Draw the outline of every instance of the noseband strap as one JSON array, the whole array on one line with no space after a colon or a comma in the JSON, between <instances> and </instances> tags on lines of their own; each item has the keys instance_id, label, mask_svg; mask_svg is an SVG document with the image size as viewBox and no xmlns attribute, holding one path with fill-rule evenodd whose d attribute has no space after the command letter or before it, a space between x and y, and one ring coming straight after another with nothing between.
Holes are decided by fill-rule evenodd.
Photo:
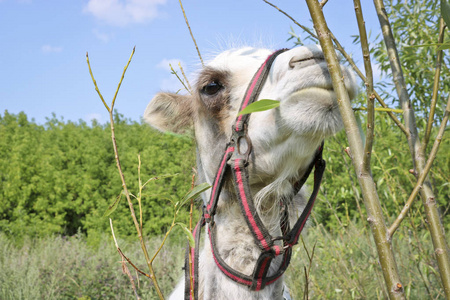
<instances>
[{"instance_id":1,"label":"noseband strap","mask_svg":"<svg viewBox=\"0 0 450 300\"><path fill-rule=\"evenodd\" d=\"M271 236L258 214L252 196L249 183L249 176L247 168L252 147L247 131L247 126L250 114L238 116L232 128L232 136L227 144L212 185L210 200L203 209L203 214L194 230L195 248L191 249L193 289L191 291L189 268L189 251L186 251L185 280L185 299L198 299L198 285L199 247L201 227L208 223L208 233L214 260L219 269L229 278L241 284L248 286L251 290L258 291L280 278L289 265L293 246L298 243L299 236L310 214L319 190L320 185L325 167L325 162L322 158L323 144L320 146L302 178L294 184L294 195L298 193L314 168L314 188L305 208L291 230L289 226L289 219L288 204L284 202L281 203L280 225L282 236L276 237ZM231 172L237 197L242 213L251 232L255 242L262 251L255 265L254 270L251 276L242 273L232 268L220 257L217 244L216 229L214 218L220 193L223 185L226 172ZM269 74L271 66L277 56L288 49L282 49L271 54L257 71L248 87L240 107L240 111L258 99L260 93ZM282 260L275 272L268 277L268 271L274 258L282 254ZM247 149L242 154L240 150L241 139L246 139Z\"/></svg>"}]
</instances>

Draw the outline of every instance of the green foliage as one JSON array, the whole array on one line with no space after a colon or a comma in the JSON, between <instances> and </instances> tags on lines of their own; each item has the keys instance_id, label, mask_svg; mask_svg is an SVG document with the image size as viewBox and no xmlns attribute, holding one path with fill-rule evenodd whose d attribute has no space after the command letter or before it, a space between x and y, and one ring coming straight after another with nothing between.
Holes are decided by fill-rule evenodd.
<instances>
[{"instance_id":1,"label":"green foliage","mask_svg":"<svg viewBox=\"0 0 450 300\"><path fill-rule=\"evenodd\" d=\"M0 118L0 218L0 232L15 236L44 236L57 233L67 235L74 235L79 229L84 233L88 233L93 242L102 232L109 231L108 220L103 215L121 192L121 182L117 169L112 146L109 124L101 125L94 121L90 126L81 120L77 123L60 121L54 116L42 126L29 121L25 114L13 115L6 111ZM129 189L133 193L138 193L138 153L142 160L141 175L144 182L149 178L167 174L180 174L153 181L147 185L143 192L144 235L162 234L172 222L173 210L169 200L180 200L190 188L191 168L194 164L193 144L190 139L161 134L151 129L146 125L126 120L120 114L115 114L115 126L120 158ZM119 237L135 234L134 229L126 201L121 201L112 216L116 225L116 233ZM183 211L180 215L180 222L187 221L187 212Z\"/></svg>"},{"instance_id":2,"label":"green foliage","mask_svg":"<svg viewBox=\"0 0 450 300\"><path fill-rule=\"evenodd\" d=\"M383 275L379 266L379 260L376 248L369 229L363 227L360 221L356 223L344 217L337 219L333 218L336 224L345 224L345 226L338 225L330 230L315 221L315 225L307 230L302 236L305 242L306 248L301 243L294 248L292 262L286 273L286 281L293 299L304 299L305 273L304 268L311 268L308 277L308 291L309 299L389 299L384 282ZM440 284L440 280L436 263L433 259L434 251L427 230L418 230L412 222L408 228L404 227L398 231L392 245L396 252L396 259L404 287L406 299L445 299L444 291ZM310 266L307 252L311 254L314 246L314 255Z\"/></svg>"},{"instance_id":3,"label":"green foliage","mask_svg":"<svg viewBox=\"0 0 450 300\"><path fill-rule=\"evenodd\" d=\"M416 182L415 177L408 172L412 167L411 157L408 149L407 141L401 131L394 128L388 116L382 113L376 113L375 140L372 157L372 170L381 204L388 224L394 220L408 198ZM367 219L362 197L350 158L344 150L347 146L345 132L340 132L337 136L328 139L325 144L324 158L327 162L327 166L317 203L314 208L319 221L329 229L335 228L340 225L334 216L345 219ZM430 174L433 191L435 191L436 199L441 210L444 225L450 230L450 218L448 212L450 200L450 156L450 138L445 136L441 144L439 152ZM423 210L421 201L419 197L413 206L409 216L420 220L422 226L426 226L421 213Z\"/></svg>"},{"instance_id":4,"label":"green foliage","mask_svg":"<svg viewBox=\"0 0 450 300\"><path fill-rule=\"evenodd\" d=\"M424 128L427 120L431 100L433 77L434 79L437 46L419 47L414 46L436 44L438 40L440 12L440 1L424 0L400 1L398 0L386 5L389 18L398 49L408 92L417 114L417 124L419 128ZM399 105L391 78L390 65L383 39L380 33L376 38L371 49L371 54L383 73L389 81L384 81L378 85L384 98L395 106ZM450 56L444 55L443 60L439 91L438 104L436 108L436 116L434 125L439 124L442 118L450 88L450 74L447 69L450 62ZM445 30L444 42L449 39L449 31Z\"/></svg>"},{"instance_id":5,"label":"green foliage","mask_svg":"<svg viewBox=\"0 0 450 300\"><path fill-rule=\"evenodd\" d=\"M448 28L450 25L450 5L448 1L446 0L441 0L441 14Z\"/></svg>"}]
</instances>

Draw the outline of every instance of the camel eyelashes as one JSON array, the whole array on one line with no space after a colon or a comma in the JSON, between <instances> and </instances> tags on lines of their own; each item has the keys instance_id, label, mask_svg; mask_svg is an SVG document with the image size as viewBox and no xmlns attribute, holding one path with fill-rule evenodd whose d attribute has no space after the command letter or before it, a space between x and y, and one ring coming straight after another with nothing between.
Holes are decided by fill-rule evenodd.
<instances>
[{"instance_id":1,"label":"camel eyelashes","mask_svg":"<svg viewBox=\"0 0 450 300\"><path fill-rule=\"evenodd\" d=\"M220 82L216 81L211 81L211 82L204 86L201 91L203 92L201 93L211 96L217 94L223 87Z\"/></svg>"}]
</instances>

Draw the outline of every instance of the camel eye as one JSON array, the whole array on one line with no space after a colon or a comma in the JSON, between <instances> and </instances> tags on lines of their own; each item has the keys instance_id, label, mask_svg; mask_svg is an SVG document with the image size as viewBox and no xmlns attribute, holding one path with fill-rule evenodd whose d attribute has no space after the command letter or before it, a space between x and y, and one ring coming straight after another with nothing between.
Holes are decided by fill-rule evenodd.
<instances>
[{"instance_id":1,"label":"camel eye","mask_svg":"<svg viewBox=\"0 0 450 300\"><path fill-rule=\"evenodd\" d=\"M219 92L223 87L218 81L212 81L202 88L202 93L206 94L211 96Z\"/></svg>"}]
</instances>

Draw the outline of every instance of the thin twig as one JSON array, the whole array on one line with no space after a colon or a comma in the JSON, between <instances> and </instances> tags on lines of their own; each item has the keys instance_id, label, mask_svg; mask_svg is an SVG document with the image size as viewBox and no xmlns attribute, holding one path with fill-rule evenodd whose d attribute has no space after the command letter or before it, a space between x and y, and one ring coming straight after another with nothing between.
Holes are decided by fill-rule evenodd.
<instances>
[{"instance_id":1,"label":"thin twig","mask_svg":"<svg viewBox=\"0 0 450 300\"><path fill-rule=\"evenodd\" d=\"M317 35L310 30L310 29L305 26L304 26L299 23L292 17L284 11L281 9L277 7L277 6L266 0L263 0L264 2L273 7L290 19L295 24L301 28L306 32L313 37L318 40L318 39Z\"/></svg>"},{"instance_id":2,"label":"thin twig","mask_svg":"<svg viewBox=\"0 0 450 300\"><path fill-rule=\"evenodd\" d=\"M171 226L170 226L163 239L163 240L157 250L154 254L150 261L150 263L152 263L162 249L170 233L175 226L176 214L175 212L174 215Z\"/></svg>"},{"instance_id":3,"label":"thin twig","mask_svg":"<svg viewBox=\"0 0 450 300\"><path fill-rule=\"evenodd\" d=\"M435 110L437 102L439 85L440 74L443 55L443 50L437 50L437 56L436 63L434 80L433 85L433 91L432 95L429 115L422 146L423 152L426 153L426 149L428 144L434 119ZM444 39L444 35L445 23L442 17L440 19L439 32L438 43L443 43Z\"/></svg>"},{"instance_id":4,"label":"thin twig","mask_svg":"<svg viewBox=\"0 0 450 300\"><path fill-rule=\"evenodd\" d=\"M143 188L141 178L141 158L139 153L138 155L138 179L139 189L139 193L137 198L139 207L140 223L140 229L142 233L143 227L143 220L142 201L142 190Z\"/></svg>"},{"instance_id":5,"label":"thin twig","mask_svg":"<svg viewBox=\"0 0 450 300\"><path fill-rule=\"evenodd\" d=\"M193 275L194 270L193 269L193 259L190 245L188 242L189 248L189 253L188 251L189 259L189 268L190 288L190 295L192 296L192 300L195 300L194 290ZM195 199L191 198L190 208L189 217L189 229L191 233L193 229L193 223L192 225L193 218L193 214L194 200ZM194 188L195 184L195 177L196 173L194 168L193 167L194 172L192 176L191 186L191 190ZM195 245L196 248L200 245Z\"/></svg>"},{"instance_id":6,"label":"thin twig","mask_svg":"<svg viewBox=\"0 0 450 300\"><path fill-rule=\"evenodd\" d=\"M185 85L184 81L180 78L178 74L174 69L171 64L169 64L172 74L174 74L182 85L183 85L186 90L192 95L192 93L190 87L189 85L189 88ZM179 64L180 66L181 69L181 64ZM184 76L184 73L183 74Z\"/></svg>"},{"instance_id":7,"label":"thin twig","mask_svg":"<svg viewBox=\"0 0 450 300\"><path fill-rule=\"evenodd\" d=\"M121 256L122 257L129 263L131 264L136 271L145 276L149 278L151 278L151 276L142 271L133 264L124 254L119 247L116 239L112 222L112 220L110 217L110 226L116 248Z\"/></svg>"},{"instance_id":8,"label":"thin twig","mask_svg":"<svg viewBox=\"0 0 450 300\"><path fill-rule=\"evenodd\" d=\"M323 8L328 1L329 0L322 0L320 3L320 7Z\"/></svg>"},{"instance_id":9,"label":"thin twig","mask_svg":"<svg viewBox=\"0 0 450 300\"><path fill-rule=\"evenodd\" d=\"M361 49L363 54L365 71L366 71L366 80L365 82L367 94L367 123L365 145L362 168L369 173L373 141L374 137L374 101L375 97L373 87L373 75L371 63L370 58L370 54L366 31L364 18L363 17L361 4L359 0L354 0L354 7L360 34Z\"/></svg>"},{"instance_id":10,"label":"thin twig","mask_svg":"<svg viewBox=\"0 0 450 300\"><path fill-rule=\"evenodd\" d=\"M418 136L417 131L414 113L413 113L403 74L401 67L396 45L385 8L382 0L374 0L375 5L379 19L380 24L384 38L389 60L391 65L392 75L399 99L403 110L403 114L406 126L410 132L410 135L408 141L411 157L416 157L417 148L416 148ZM413 159L413 169L416 170L416 161Z\"/></svg>"},{"instance_id":11,"label":"thin twig","mask_svg":"<svg viewBox=\"0 0 450 300\"><path fill-rule=\"evenodd\" d=\"M126 65L124 68L123 72L115 93L112 100L111 105L110 112L111 114L114 108L116 98L123 80L126 72L128 68L133 56L135 52L135 47L134 45L132 52Z\"/></svg>"},{"instance_id":12,"label":"thin twig","mask_svg":"<svg viewBox=\"0 0 450 300\"><path fill-rule=\"evenodd\" d=\"M181 0L179 0L179 3L184 16L185 21L190 33L192 39L195 45L199 58L201 62L202 66L204 66L204 63L201 55L197 44L193 34L187 18L183 5Z\"/></svg>"},{"instance_id":13,"label":"thin twig","mask_svg":"<svg viewBox=\"0 0 450 300\"><path fill-rule=\"evenodd\" d=\"M401 109L383 108L380 108L376 107L375 109L374 107L374 111L383 112L390 112L401 113L404 111ZM367 110L367 108L365 107L359 107L357 108L353 108L354 111Z\"/></svg>"},{"instance_id":14,"label":"thin twig","mask_svg":"<svg viewBox=\"0 0 450 300\"><path fill-rule=\"evenodd\" d=\"M124 260L125 258L128 262L128 260L122 252L119 247L116 239L112 222L112 220L110 217L110 226L115 245L122 259L121 263L123 272L128 276L132 286L133 291L135 295L136 299L140 300L140 298L137 292L136 286L135 285L134 280ZM130 264L134 266L134 265L130 263Z\"/></svg>"},{"instance_id":15,"label":"thin twig","mask_svg":"<svg viewBox=\"0 0 450 300\"><path fill-rule=\"evenodd\" d=\"M88 52L86 52L86 58L89 69L90 74L94 84L96 90L101 100L108 111L109 113L111 110L105 101L97 85L97 83L95 79L92 71L91 68L89 60Z\"/></svg>"},{"instance_id":16,"label":"thin twig","mask_svg":"<svg viewBox=\"0 0 450 300\"><path fill-rule=\"evenodd\" d=\"M184 72L183 66L182 68L180 61L178 64L181 72L182 72L183 77L185 80L189 88L189 91L192 95L192 89L188 79L185 73Z\"/></svg>"},{"instance_id":17,"label":"thin twig","mask_svg":"<svg viewBox=\"0 0 450 300\"><path fill-rule=\"evenodd\" d=\"M143 275L151 279L152 277L152 276L142 271L136 266L132 263L130 259L124 255L120 248L117 248L118 252L123 256L126 260L136 271L142 275Z\"/></svg>"},{"instance_id":18,"label":"thin twig","mask_svg":"<svg viewBox=\"0 0 450 300\"><path fill-rule=\"evenodd\" d=\"M410 208L414 200L417 196L428 174L437 155L438 150L444 134L448 120L450 111L450 96L449 96L445 113L442 121L437 135L428 159L424 168L424 169L420 175L414 188L401 212L388 230L389 238L391 238L402 222Z\"/></svg>"},{"instance_id":19,"label":"thin twig","mask_svg":"<svg viewBox=\"0 0 450 300\"><path fill-rule=\"evenodd\" d=\"M111 104L110 109L104 102L105 106L108 110L110 118L111 135L115 156L116 164L118 169L122 184L123 190L127 200L132 218L134 224L137 232L141 247L145 257L148 267L150 271L151 277L157 293L160 299L164 299L163 295L158 284L157 279L155 275L143 237L141 228L136 216L132 201L127 186L119 157L117 144L115 136L114 120L113 113L114 104L125 74L135 52L135 46L124 69ZM101 99L104 101L99 90L97 86L94 78L91 71L91 76L97 91ZM89 68L90 70L90 63L87 55L86 55Z\"/></svg>"}]
</instances>

